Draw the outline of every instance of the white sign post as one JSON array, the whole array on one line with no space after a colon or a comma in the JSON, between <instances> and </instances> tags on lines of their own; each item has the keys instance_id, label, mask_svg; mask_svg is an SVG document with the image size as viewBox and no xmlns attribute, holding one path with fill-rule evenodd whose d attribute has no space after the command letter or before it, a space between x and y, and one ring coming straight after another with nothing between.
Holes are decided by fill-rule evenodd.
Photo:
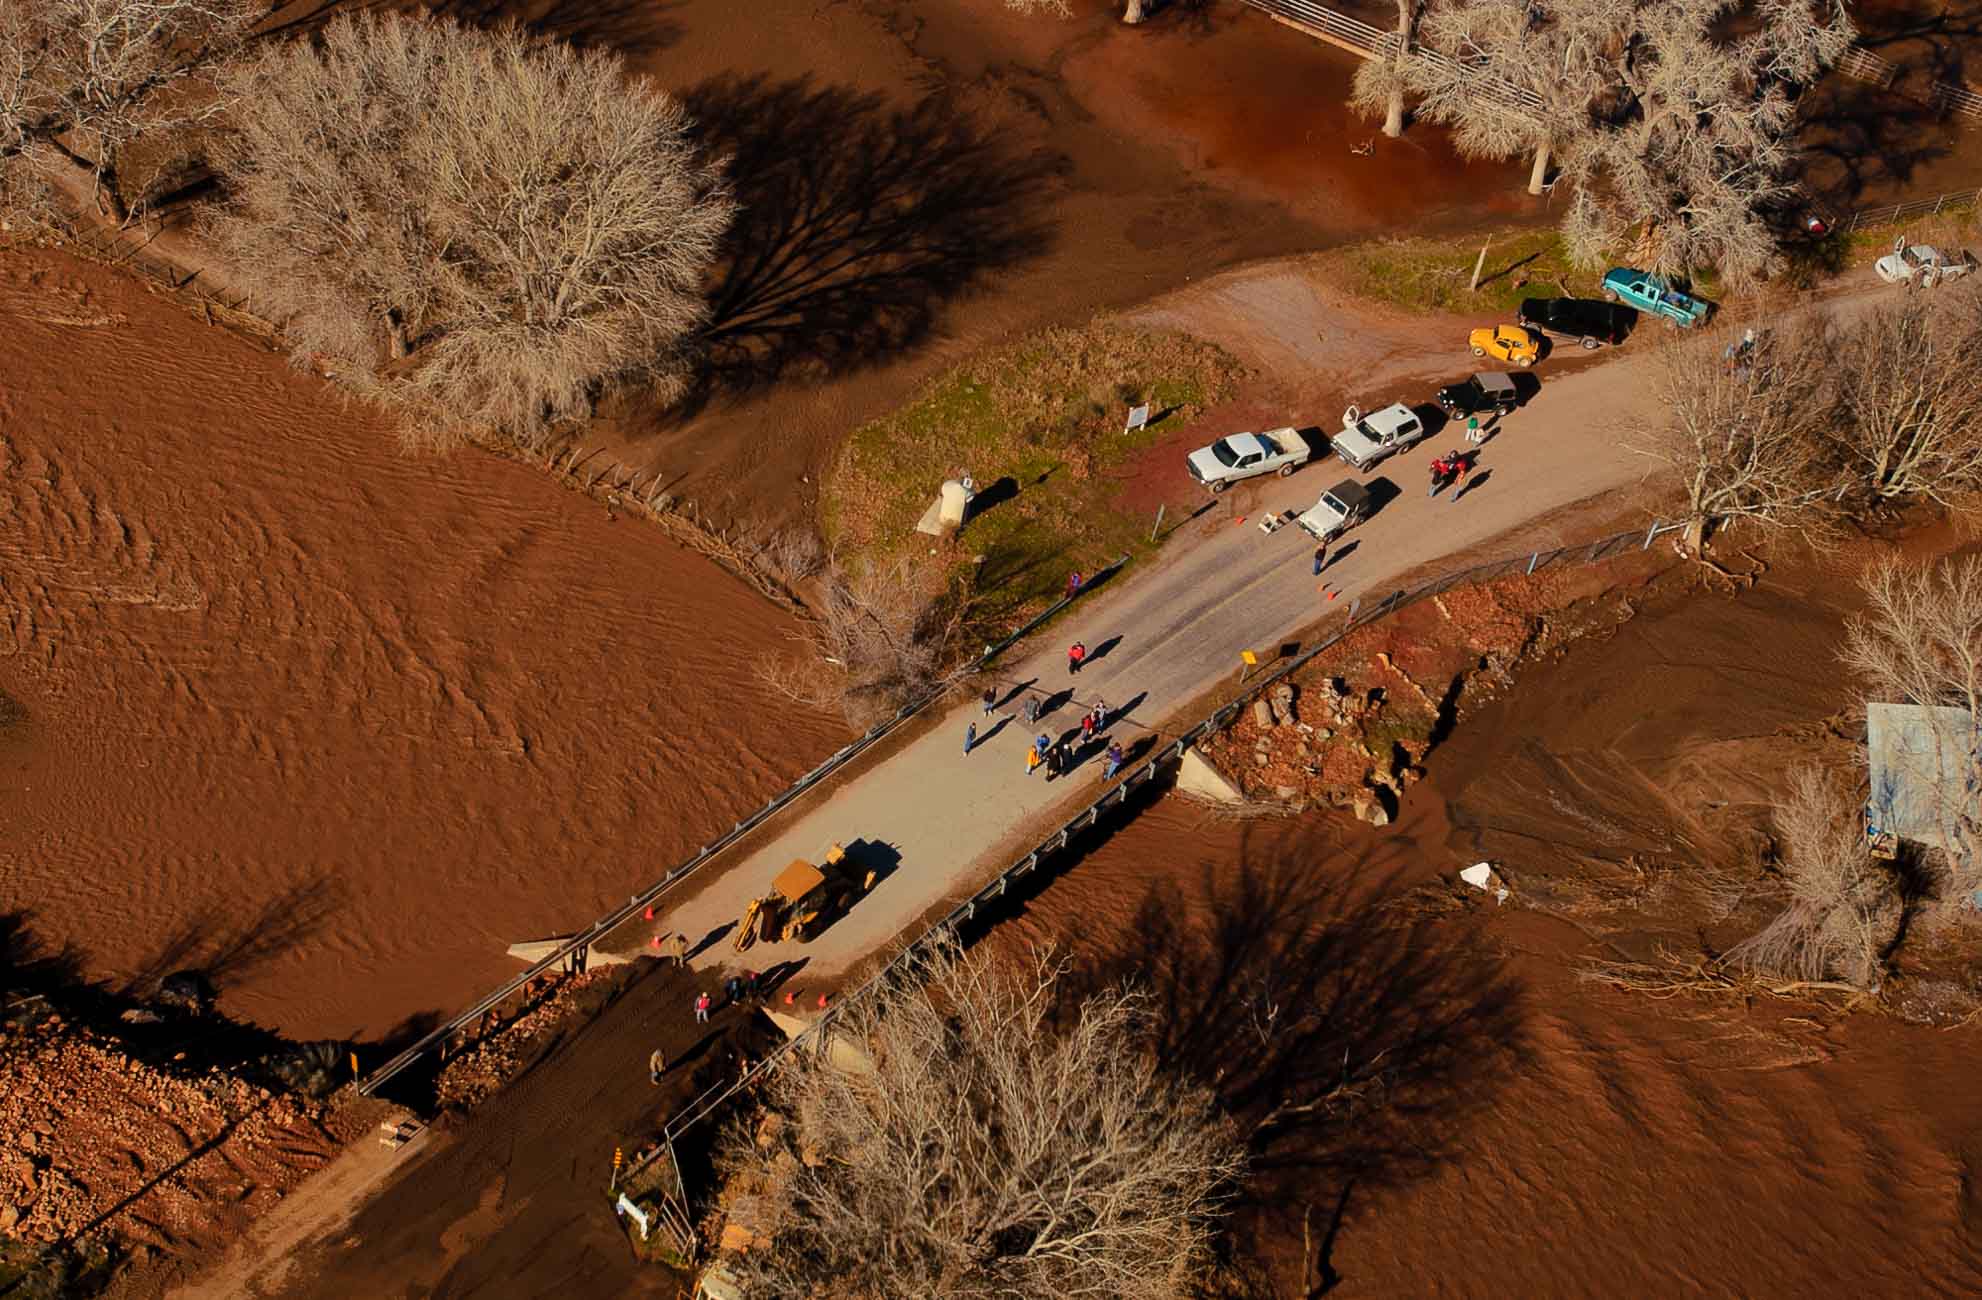
<instances>
[{"instance_id":1,"label":"white sign post","mask_svg":"<svg viewBox=\"0 0 1982 1300\"><path fill-rule=\"evenodd\" d=\"M1150 404L1144 404L1133 408L1129 411L1124 431L1125 435L1134 430L1148 425L1152 408Z\"/></svg>"},{"instance_id":2,"label":"white sign post","mask_svg":"<svg viewBox=\"0 0 1982 1300\"><path fill-rule=\"evenodd\" d=\"M616 1212L632 1218L639 1226L642 1241L647 1240L649 1231L649 1216L632 1202L623 1192L618 1198L615 1208Z\"/></svg>"}]
</instances>

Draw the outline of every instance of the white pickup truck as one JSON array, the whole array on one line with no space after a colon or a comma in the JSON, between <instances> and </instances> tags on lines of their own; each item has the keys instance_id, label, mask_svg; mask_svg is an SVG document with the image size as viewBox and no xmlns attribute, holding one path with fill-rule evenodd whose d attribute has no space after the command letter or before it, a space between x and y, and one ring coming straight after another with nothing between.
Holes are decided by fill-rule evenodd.
<instances>
[{"instance_id":1,"label":"white pickup truck","mask_svg":"<svg viewBox=\"0 0 1982 1300\"><path fill-rule=\"evenodd\" d=\"M1316 504L1297 518L1298 525L1319 541L1327 543L1368 516L1372 502L1368 488L1349 478L1322 493Z\"/></svg>"},{"instance_id":2,"label":"white pickup truck","mask_svg":"<svg viewBox=\"0 0 1982 1300\"><path fill-rule=\"evenodd\" d=\"M1344 414L1344 429L1330 440L1330 445L1335 454L1354 469L1365 471L1389 456L1408 449L1423 438L1427 431L1422 419L1409 407L1400 402L1365 415L1352 406Z\"/></svg>"},{"instance_id":3,"label":"white pickup truck","mask_svg":"<svg viewBox=\"0 0 1982 1300\"><path fill-rule=\"evenodd\" d=\"M1223 492L1231 483L1272 472L1287 476L1309 460L1312 453L1309 444L1294 428L1288 427L1262 433L1240 433L1229 436L1191 453L1186 461L1191 477L1214 493Z\"/></svg>"}]
</instances>

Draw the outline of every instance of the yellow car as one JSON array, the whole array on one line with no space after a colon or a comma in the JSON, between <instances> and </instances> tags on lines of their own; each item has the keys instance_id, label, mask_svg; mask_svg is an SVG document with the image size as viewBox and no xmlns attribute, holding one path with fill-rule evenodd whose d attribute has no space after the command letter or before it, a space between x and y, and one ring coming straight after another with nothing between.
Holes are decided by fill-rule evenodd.
<instances>
[{"instance_id":1,"label":"yellow car","mask_svg":"<svg viewBox=\"0 0 1982 1300\"><path fill-rule=\"evenodd\" d=\"M1523 367L1532 366L1539 357L1541 345L1539 337L1532 331L1517 324L1478 328L1470 333L1469 341L1473 355L1477 357L1489 356L1497 360Z\"/></svg>"}]
</instances>

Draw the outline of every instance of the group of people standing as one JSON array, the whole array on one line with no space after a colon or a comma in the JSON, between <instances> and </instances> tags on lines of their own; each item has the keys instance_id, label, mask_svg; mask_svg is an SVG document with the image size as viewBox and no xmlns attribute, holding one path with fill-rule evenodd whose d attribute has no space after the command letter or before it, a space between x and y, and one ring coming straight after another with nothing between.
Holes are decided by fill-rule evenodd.
<instances>
[{"instance_id":1,"label":"group of people standing","mask_svg":"<svg viewBox=\"0 0 1982 1300\"><path fill-rule=\"evenodd\" d=\"M1083 750L1105 731L1110 718L1106 703L1097 697L1081 716L1078 736L1071 734L1059 740L1044 731L1036 734L1025 753L1028 776L1044 767L1048 780L1072 772L1081 760ZM1108 740L1104 750L1104 780L1112 779L1126 762L1127 754L1119 741ZM1026 727L1036 726L1042 714L1041 694L1029 689L1025 691L1020 713ZM1066 650L1069 676L1077 676L1090 657L1084 642L1076 640ZM982 717L989 718L997 713L1001 695L995 687L987 687L981 695ZM976 721L967 724L963 745L963 753L968 756L980 742ZM1085 584L1077 571L1068 578L1067 597L1078 595Z\"/></svg>"},{"instance_id":2,"label":"group of people standing","mask_svg":"<svg viewBox=\"0 0 1982 1300\"><path fill-rule=\"evenodd\" d=\"M1451 500L1455 501L1464 493L1466 484L1474 470L1478 456L1476 451L1459 452L1456 448L1433 460L1429 466L1431 479L1428 496L1435 496L1446 487L1456 487Z\"/></svg>"}]
</instances>

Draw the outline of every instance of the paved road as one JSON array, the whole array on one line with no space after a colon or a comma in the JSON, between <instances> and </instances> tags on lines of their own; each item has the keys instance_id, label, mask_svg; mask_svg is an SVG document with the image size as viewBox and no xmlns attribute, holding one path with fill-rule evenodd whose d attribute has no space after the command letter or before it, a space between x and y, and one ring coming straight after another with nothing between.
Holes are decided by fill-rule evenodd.
<instances>
[{"instance_id":1,"label":"paved road","mask_svg":"<svg viewBox=\"0 0 1982 1300\"><path fill-rule=\"evenodd\" d=\"M1043 722L1055 735L1077 726L1080 709L1098 696L1126 715L1112 730L1131 741L1237 668L1241 649L1274 647L1326 612L1361 596L1387 595L1405 572L1450 556L1455 566L1497 556L1515 530L1593 496L1637 486L1650 463L1621 446L1618 431L1652 415L1649 347L1556 379L1543 370L1541 391L1486 444L1466 496L1427 498L1428 462L1449 446L1464 447L1460 430L1448 430L1362 478L1393 480L1397 495L1344 540L1355 546L1318 581L1312 574L1313 541L1291 524L1269 537L1255 525L1267 511L1304 508L1348 471L1337 461L1318 462L1287 479L1267 479L1233 490L1185 528L1155 567L1120 576L1062 618L1052 644L1001 670L1003 678L1050 697L1072 696ZM1057 782L1024 769L1030 731L1018 716L999 724L969 700L949 710L937 726L787 821L775 836L730 864L711 864L705 884L657 925L699 938L738 918L782 866L796 858L815 859L833 842L878 841L900 855L899 867L819 938L808 944L760 945L748 955L752 968L806 957L808 978L834 973L894 940L934 903L975 884L1016 828L1093 798L1101 780L1098 758ZM1546 548L1574 540L1537 523L1518 533L1518 548ZM1063 645L1076 637L1100 655L1075 678L1067 672ZM708 946L698 964L741 963L725 941ZM985 734L967 757L961 739L971 721ZM1337 605L1323 602L1322 580L1340 590Z\"/></svg>"}]
</instances>

